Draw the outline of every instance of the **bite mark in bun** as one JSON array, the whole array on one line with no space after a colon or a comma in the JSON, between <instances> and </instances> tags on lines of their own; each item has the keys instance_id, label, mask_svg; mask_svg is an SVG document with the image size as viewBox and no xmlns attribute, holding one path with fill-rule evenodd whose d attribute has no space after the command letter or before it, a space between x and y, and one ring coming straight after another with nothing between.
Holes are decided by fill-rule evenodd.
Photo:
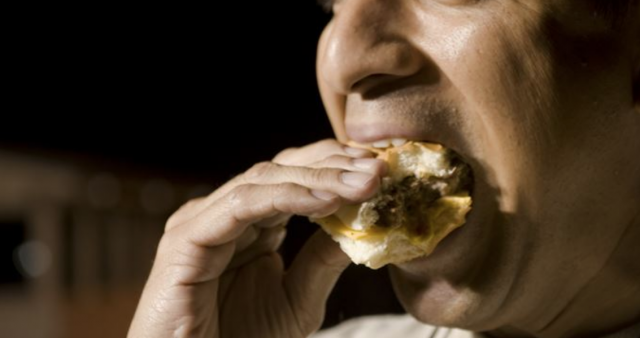
<instances>
[{"instance_id":1,"label":"bite mark in bun","mask_svg":"<svg viewBox=\"0 0 640 338\"><path fill-rule=\"evenodd\" d=\"M438 144L415 142L408 142L402 146L383 149L370 149L378 153L378 158L387 162L389 167L389 175L383 178L380 191L371 199L361 204L343 206L335 213L327 217L311 220L317 223L339 243L343 251L357 264L363 264L373 269L377 269L387 264L405 262L432 253L438 243L450 233L465 223L465 217L471 208L470 188L472 181L470 168L451 151Z\"/></svg>"}]
</instances>

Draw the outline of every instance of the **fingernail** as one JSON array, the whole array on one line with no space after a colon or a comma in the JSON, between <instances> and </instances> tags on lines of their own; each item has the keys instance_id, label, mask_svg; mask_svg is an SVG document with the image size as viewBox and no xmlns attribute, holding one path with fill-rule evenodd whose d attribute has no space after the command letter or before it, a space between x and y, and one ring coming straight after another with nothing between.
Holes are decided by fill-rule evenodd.
<instances>
[{"instance_id":1,"label":"fingernail","mask_svg":"<svg viewBox=\"0 0 640 338\"><path fill-rule=\"evenodd\" d=\"M347 147L344 147L345 152L350 155L356 157L362 157L370 155L370 152L364 149L357 148L351 147L345 146Z\"/></svg>"},{"instance_id":2,"label":"fingernail","mask_svg":"<svg viewBox=\"0 0 640 338\"><path fill-rule=\"evenodd\" d=\"M353 159L352 162L355 167L362 169L369 169L373 168L376 164L380 162L380 160L374 159L365 158L363 159Z\"/></svg>"},{"instance_id":3,"label":"fingernail","mask_svg":"<svg viewBox=\"0 0 640 338\"><path fill-rule=\"evenodd\" d=\"M333 193L325 191L319 190L311 190L311 194L317 198L322 200L326 200L327 201L332 200L337 197L337 195Z\"/></svg>"},{"instance_id":4,"label":"fingernail","mask_svg":"<svg viewBox=\"0 0 640 338\"><path fill-rule=\"evenodd\" d=\"M364 186L373 179L373 175L368 174L364 173L350 172L345 172L341 174L341 179L344 184L348 185L353 187L360 188Z\"/></svg>"}]
</instances>

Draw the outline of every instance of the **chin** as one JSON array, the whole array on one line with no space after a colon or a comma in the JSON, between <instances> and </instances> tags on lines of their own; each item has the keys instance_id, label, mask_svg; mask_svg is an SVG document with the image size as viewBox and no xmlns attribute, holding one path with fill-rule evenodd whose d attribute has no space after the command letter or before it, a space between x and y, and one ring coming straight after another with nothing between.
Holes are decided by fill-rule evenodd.
<instances>
[{"instance_id":1,"label":"chin","mask_svg":"<svg viewBox=\"0 0 640 338\"><path fill-rule=\"evenodd\" d=\"M469 215L465 225L457 229L442 241L431 255L400 264L393 264L388 268L395 293L406 311L422 322L432 325L453 327L477 331L487 331L500 326L503 321L499 314L500 309L509 294L510 286L513 282L514 266L505 256L512 249L507 247L507 238L512 237L504 230L509 228L508 217L498 211L496 198L487 185L478 180L473 193L475 204Z\"/></svg>"},{"instance_id":2,"label":"chin","mask_svg":"<svg viewBox=\"0 0 640 338\"><path fill-rule=\"evenodd\" d=\"M467 288L460 289L444 280L435 279L426 281L416 279L412 276L397 268L390 268L390 274L395 292L404 309L421 322L436 326L456 327L466 329L475 329L478 314L477 310L482 308L482 300L478 294L472 290Z\"/></svg>"}]
</instances>

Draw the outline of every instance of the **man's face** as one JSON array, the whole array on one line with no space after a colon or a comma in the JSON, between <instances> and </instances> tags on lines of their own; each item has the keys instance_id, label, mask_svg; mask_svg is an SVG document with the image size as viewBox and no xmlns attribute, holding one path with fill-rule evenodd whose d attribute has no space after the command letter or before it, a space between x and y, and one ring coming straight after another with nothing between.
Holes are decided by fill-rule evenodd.
<instances>
[{"instance_id":1,"label":"man's face","mask_svg":"<svg viewBox=\"0 0 640 338\"><path fill-rule=\"evenodd\" d=\"M617 33L582 0L417 0L338 0L333 17L321 37L318 54L318 80L323 100L339 140L366 143L394 137L441 143L461 153L475 169L474 206L466 225L444 240L432 256L390 268L397 295L407 310L424 322L481 330L521 326L542 329L569 303L581 286L599 271L630 220L637 211L638 161L627 155L640 151L637 133L640 128L639 114L632 109L632 57L626 35Z\"/></svg>"}]
</instances>

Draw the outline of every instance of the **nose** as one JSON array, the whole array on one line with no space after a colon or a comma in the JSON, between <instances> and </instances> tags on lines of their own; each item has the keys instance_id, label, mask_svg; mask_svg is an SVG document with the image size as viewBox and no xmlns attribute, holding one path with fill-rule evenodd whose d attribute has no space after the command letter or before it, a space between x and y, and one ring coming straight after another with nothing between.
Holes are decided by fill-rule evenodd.
<instances>
[{"instance_id":1,"label":"nose","mask_svg":"<svg viewBox=\"0 0 640 338\"><path fill-rule=\"evenodd\" d=\"M335 94L346 95L352 93L363 93L378 85L414 75L420 71L422 66L422 56L418 49L407 39L411 24L410 14L403 6L404 1L376 0L339 0L334 17L323 34L318 57L318 74L325 83Z\"/></svg>"}]
</instances>

